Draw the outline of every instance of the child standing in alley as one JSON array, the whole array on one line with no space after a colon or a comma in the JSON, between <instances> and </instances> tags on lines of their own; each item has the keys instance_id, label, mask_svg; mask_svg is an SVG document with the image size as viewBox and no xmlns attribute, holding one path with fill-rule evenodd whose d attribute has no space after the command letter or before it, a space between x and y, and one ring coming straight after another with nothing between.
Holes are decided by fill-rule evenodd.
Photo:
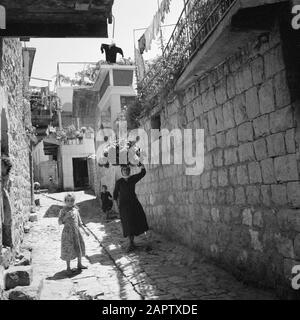
<instances>
[{"instance_id":1,"label":"child standing in alley","mask_svg":"<svg viewBox=\"0 0 300 320\"><path fill-rule=\"evenodd\" d=\"M70 275L72 272L70 265L71 260L78 258L78 262L77 266L78 270L87 269L87 267L83 266L81 260L84 255L85 257L85 244L82 236L80 232L80 227L83 227L83 225L78 208L75 204L75 197L72 193L68 193L65 197L65 206L60 212L58 221L60 225L63 224L64 226L62 233L61 240L61 259L67 262L67 271Z\"/></svg>"},{"instance_id":2,"label":"child standing in alley","mask_svg":"<svg viewBox=\"0 0 300 320\"><path fill-rule=\"evenodd\" d=\"M102 188L102 192L100 193L102 204L102 209L105 214L106 212L106 219L110 218L109 217L109 213L111 210L113 205L112 196L109 191L106 190L108 189L106 185L103 185Z\"/></svg>"}]
</instances>

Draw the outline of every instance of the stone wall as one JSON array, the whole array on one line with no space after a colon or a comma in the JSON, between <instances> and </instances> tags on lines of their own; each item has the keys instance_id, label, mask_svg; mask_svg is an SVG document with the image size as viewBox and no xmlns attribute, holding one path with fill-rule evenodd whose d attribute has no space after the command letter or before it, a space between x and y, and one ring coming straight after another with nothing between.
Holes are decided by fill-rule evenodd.
<instances>
[{"instance_id":1,"label":"stone wall","mask_svg":"<svg viewBox=\"0 0 300 320\"><path fill-rule=\"evenodd\" d=\"M160 110L162 127L170 130L176 128L203 128L205 133L205 157L204 172L199 176L185 176L185 167L180 165L149 165L147 176L138 184L137 192L147 214L149 222L154 229L197 250L215 260L240 278L282 291L290 288L291 270L293 265L300 265L300 188L299 177L300 161L299 157L300 143L299 114L295 110L300 107L291 97L287 79L287 72L283 57L283 48L278 25L271 33L249 44L180 94L175 94L162 106L156 106L153 110L153 114ZM150 129L150 118L143 118L143 127Z\"/></svg>"},{"instance_id":2,"label":"stone wall","mask_svg":"<svg viewBox=\"0 0 300 320\"><path fill-rule=\"evenodd\" d=\"M20 40L14 39L2 38L1 80L0 85L2 91L5 97L5 102L1 106L2 111L1 115L6 117L8 128L6 132L2 131L2 147L4 142L3 136L6 135L8 142L8 150L9 156L12 162L12 169L10 174L11 184L9 191L9 195L11 208L12 222L11 228L12 234L12 248L11 253L7 253L7 249L2 248L1 259L0 265L6 264L9 256L13 260L14 253L18 250L23 238L23 227L29 216L31 201L29 153L29 141L26 135L24 123L28 123L28 117L30 117L30 105L23 99L24 95L23 89L24 87L22 47Z\"/></svg>"}]
</instances>

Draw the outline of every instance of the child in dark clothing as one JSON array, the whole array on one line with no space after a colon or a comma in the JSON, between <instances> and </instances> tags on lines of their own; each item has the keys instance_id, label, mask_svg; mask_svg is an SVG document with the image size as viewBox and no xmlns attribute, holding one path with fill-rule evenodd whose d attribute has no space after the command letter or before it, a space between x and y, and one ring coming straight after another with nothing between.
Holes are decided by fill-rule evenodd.
<instances>
[{"instance_id":1,"label":"child in dark clothing","mask_svg":"<svg viewBox=\"0 0 300 320\"><path fill-rule=\"evenodd\" d=\"M109 217L109 213L111 210L113 206L112 196L108 190L107 192L107 186L105 185L102 186L102 191L100 195L101 197L102 205L102 209L105 214L106 212L106 219L110 218Z\"/></svg>"}]
</instances>

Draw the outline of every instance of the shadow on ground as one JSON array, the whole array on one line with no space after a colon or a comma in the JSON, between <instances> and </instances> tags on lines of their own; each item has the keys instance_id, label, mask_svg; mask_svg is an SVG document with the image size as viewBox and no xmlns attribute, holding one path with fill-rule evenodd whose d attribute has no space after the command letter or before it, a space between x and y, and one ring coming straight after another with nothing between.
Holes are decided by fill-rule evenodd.
<instances>
[{"instance_id":1,"label":"shadow on ground","mask_svg":"<svg viewBox=\"0 0 300 320\"><path fill-rule=\"evenodd\" d=\"M55 218L59 216L59 214L60 210L64 207L63 206L57 205L51 205L51 207L49 207L44 216L44 218Z\"/></svg>"},{"instance_id":2,"label":"shadow on ground","mask_svg":"<svg viewBox=\"0 0 300 320\"><path fill-rule=\"evenodd\" d=\"M61 280L75 277L83 272L81 270L73 269L72 268L72 273L71 275L65 270L56 273L51 277L47 277L46 280Z\"/></svg>"}]
</instances>

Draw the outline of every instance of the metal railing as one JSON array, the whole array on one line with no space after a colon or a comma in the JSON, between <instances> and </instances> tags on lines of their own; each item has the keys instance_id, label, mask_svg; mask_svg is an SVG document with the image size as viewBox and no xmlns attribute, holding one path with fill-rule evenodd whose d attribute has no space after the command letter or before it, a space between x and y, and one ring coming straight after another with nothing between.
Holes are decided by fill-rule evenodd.
<instances>
[{"instance_id":1,"label":"metal railing","mask_svg":"<svg viewBox=\"0 0 300 320\"><path fill-rule=\"evenodd\" d=\"M226 15L237 0L188 0L185 5L176 25L163 53L162 59L166 61L170 60L174 54L180 57L181 61L176 74L181 74L194 56L201 48L211 34ZM140 88L145 88L150 86L154 82L160 70L158 70L160 66L154 64L139 84ZM154 96L158 92L153 92Z\"/></svg>"}]
</instances>

